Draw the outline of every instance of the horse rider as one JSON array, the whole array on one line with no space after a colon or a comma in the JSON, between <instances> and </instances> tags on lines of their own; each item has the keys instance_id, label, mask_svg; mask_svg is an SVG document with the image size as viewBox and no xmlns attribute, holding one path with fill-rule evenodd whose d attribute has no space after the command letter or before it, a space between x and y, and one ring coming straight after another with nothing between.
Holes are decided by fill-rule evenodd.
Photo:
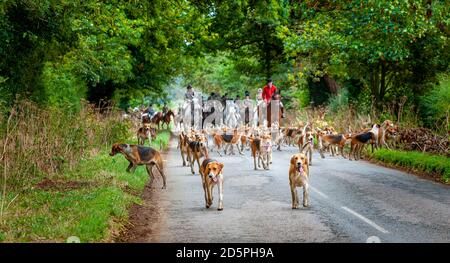
<instances>
[{"instance_id":1,"label":"horse rider","mask_svg":"<svg viewBox=\"0 0 450 263\"><path fill-rule=\"evenodd\" d=\"M164 116L168 111L169 109L166 102L165 101L162 109L162 112Z\"/></svg>"},{"instance_id":2,"label":"horse rider","mask_svg":"<svg viewBox=\"0 0 450 263\"><path fill-rule=\"evenodd\" d=\"M209 110L209 112L203 112L203 123L206 119L206 117L214 113L215 112L215 108L213 107L212 106ZM217 94L215 92L211 92L208 98L207 97L207 101L210 101L217 100ZM213 120L212 123L212 125L215 125L215 120Z\"/></svg>"},{"instance_id":3,"label":"horse rider","mask_svg":"<svg viewBox=\"0 0 450 263\"><path fill-rule=\"evenodd\" d=\"M221 98L221 102L223 107L227 106L226 105L226 101L228 100L228 93L225 93Z\"/></svg>"},{"instance_id":4,"label":"horse rider","mask_svg":"<svg viewBox=\"0 0 450 263\"><path fill-rule=\"evenodd\" d=\"M259 105L259 102L263 101L263 97L262 95L263 91L260 87L257 92L256 99L256 100Z\"/></svg>"},{"instance_id":5,"label":"horse rider","mask_svg":"<svg viewBox=\"0 0 450 263\"><path fill-rule=\"evenodd\" d=\"M234 105L233 105L235 108L235 110L238 114L240 111L240 107L243 102L241 99L239 94L237 94L234 100Z\"/></svg>"},{"instance_id":6,"label":"horse rider","mask_svg":"<svg viewBox=\"0 0 450 263\"><path fill-rule=\"evenodd\" d=\"M150 104L146 111L150 120L152 120L153 117L156 113L154 109L153 108L153 104Z\"/></svg>"},{"instance_id":7,"label":"horse rider","mask_svg":"<svg viewBox=\"0 0 450 263\"><path fill-rule=\"evenodd\" d=\"M250 120L250 108L252 104L252 102L250 98L250 94L249 91L246 90L244 93L244 98L243 103L245 111L244 116L244 123L245 125L249 124Z\"/></svg>"},{"instance_id":8,"label":"horse rider","mask_svg":"<svg viewBox=\"0 0 450 263\"><path fill-rule=\"evenodd\" d=\"M215 96L215 92L211 92L208 98L207 97L208 102L210 100L214 100L216 95Z\"/></svg>"},{"instance_id":9,"label":"horse rider","mask_svg":"<svg viewBox=\"0 0 450 263\"><path fill-rule=\"evenodd\" d=\"M281 91L277 89L277 88L273 83L272 79L268 79L267 81L267 85L265 87L264 85L262 96L267 105L269 104L271 99L272 99L280 100L280 108L282 112L282 118L284 118L284 107L281 101Z\"/></svg>"},{"instance_id":10,"label":"horse rider","mask_svg":"<svg viewBox=\"0 0 450 263\"><path fill-rule=\"evenodd\" d=\"M272 99L272 96L276 93L277 89L277 88L273 83L272 79L268 79L267 81L267 85L263 88L262 96L267 105L269 104L271 99Z\"/></svg>"},{"instance_id":11,"label":"horse rider","mask_svg":"<svg viewBox=\"0 0 450 263\"><path fill-rule=\"evenodd\" d=\"M191 85L190 83L187 87L187 90L185 94L185 100L186 100L190 101L191 107L191 126L194 126L194 102L193 100L195 96L195 94Z\"/></svg>"},{"instance_id":12,"label":"horse rider","mask_svg":"<svg viewBox=\"0 0 450 263\"><path fill-rule=\"evenodd\" d=\"M236 111L239 112L240 110L239 106L243 103L243 102L240 97L240 95L236 95L235 99L234 100L234 106L236 107Z\"/></svg>"},{"instance_id":13,"label":"horse rider","mask_svg":"<svg viewBox=\"0 0 450 263\"><path fill-rule=\"evenodd\" d=\"M187 90L185 94L185 99L188 100L193 100L195 94L193 90L191 85L190 84L187 86Z\"/></svg>"}]
</instances>

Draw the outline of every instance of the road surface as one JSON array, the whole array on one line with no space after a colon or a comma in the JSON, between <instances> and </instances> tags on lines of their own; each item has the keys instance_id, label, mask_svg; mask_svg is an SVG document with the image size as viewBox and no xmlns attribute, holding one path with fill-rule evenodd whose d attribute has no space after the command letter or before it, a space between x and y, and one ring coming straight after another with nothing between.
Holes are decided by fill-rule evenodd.
<instances>
[{"instance_id":1,"label":"road surface","mask_svg":"<svg viewBox=\"0 0 450 263\"><path fill-rule=\"evenodd\" d=\"M332 157L328 155L323 159L315 152L313 156L313 164L310 168L310 207L292 210L288 174L290 156L298 151L295 147L283 147L282 152L274 151L273 162L269 170L253 170L253 161L248 150L243 156L238 155L222 157L212 153L212 157L224 163L224 211L217 211L217 188L215 188L213 205L210 209L205 209L203 190L199 174L191 175L189 167L183 167L179 151L176 148L176 140L172 140L171 147L166 157L165 168L168 179L166 190L161 190L159 180L156 189L147 188L144 197L144 204L134 209L131 221L133 226L130 230L126 241L131 242L368 242L440 242L450 242L450 187L409 174L363 161L349 161L340 157ZM300 198L302 189L298 188ZM199 167L195 166L196 173Z\"/></svg>"}]
</instances>

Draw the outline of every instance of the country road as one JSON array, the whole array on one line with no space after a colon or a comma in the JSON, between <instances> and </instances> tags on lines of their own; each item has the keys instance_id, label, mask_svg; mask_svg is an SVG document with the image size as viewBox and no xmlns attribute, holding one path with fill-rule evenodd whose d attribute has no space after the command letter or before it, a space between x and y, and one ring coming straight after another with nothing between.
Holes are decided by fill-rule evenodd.
<instances>
[{"instance_id":1,"label":"country road","mask_svg":"<svg viewBox=\"0 0 450 263\"><path fill-rule=\"evenodd\" d=\"M203 191L199 174L191 175L189 167L182 167L180 154L176 147L176 140L172 140L169 152L166 156L165 169L168 178L167 189L162 191L158 180L156 189L147 188L144 194L144 205L133 208L131 220L133 226L129 231L126 241L131 242L366 242L369 237L382 242L450 242L450 187L427 180L399 171L383 167L363 161L350 161L327 155L325 159L320 159L318 153L313 154L313 164L310 168L310 207L292 210L288 174L290 156L298 151L295 147L283 147L282 152L274 151L273 162L269 170L253 170L253 161L248 150L242 155L219 157L214 153L212 157L224 162L224 211L217 211L217 188L215 188L213 206L207 210L204 206ZM298 188L300 195L302 190Z\"/></svg>"}]
</instances>

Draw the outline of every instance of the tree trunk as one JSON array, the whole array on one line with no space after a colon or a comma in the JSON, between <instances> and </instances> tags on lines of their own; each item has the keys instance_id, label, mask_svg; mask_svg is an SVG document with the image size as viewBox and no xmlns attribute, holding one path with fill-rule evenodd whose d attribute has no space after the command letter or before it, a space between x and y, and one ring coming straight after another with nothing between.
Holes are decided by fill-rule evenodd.
<instances>
[{"instance_id":1,"label":"tree trunk","mask_svg":"<svg viewBox=\"0 0 450 263\"><path fill-rule=\"evenodd\" d=\"M379 99L378 95L379 85L379 73L378 69L379 67L378 65L372 70L371 75L371 82L370 80L371 86L372 104L372 109L376 109L378 104L378 99Z\"/></svg>"},{"instance_id":2,"label":"tree trunk","mask_svg":"<svg viewBox=\"0 0 450 263\"><path fill-rule=\"evenodd\" d=\"M378 96L378 103L380 104L376 105L380 108L382 106L382 102L386 91L386 63L383 61L382 60L381 67L381 72L380 87Z\"/></svg>"},{"instance_id":3,"label":"tree trunk","mask_svg":"<svg viewBox=\"0 0 450 263\"><path fill-rule=\"evenodd\" d=\"M337 94L338 90L340 89L340 87L336 81L335 80L335 79L326 74L323 78L324 78L325 83L327 87L332 94Z\"/></svg>"},{"instance_id":4,"label":"tree trunk","mask_svg":"<svg viewBox=\"0 0 450 263\"><path fill-rule=\"evenodd\" d=\"M386 91L387 85L386 81L387 71L386 61L383 61L375 67L370 76L370 81L372 97L373 100L372 103L374 109L379 110L382 108L382 104Z\"/></svg>"}]
</instances>

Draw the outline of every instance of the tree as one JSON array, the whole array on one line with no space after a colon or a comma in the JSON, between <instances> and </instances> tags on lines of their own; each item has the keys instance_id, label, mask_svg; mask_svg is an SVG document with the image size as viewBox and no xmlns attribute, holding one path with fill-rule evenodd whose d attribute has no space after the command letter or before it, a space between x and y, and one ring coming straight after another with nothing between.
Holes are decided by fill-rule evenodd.
<instances>
[{"instance_id":1,"label":"tree","mask_svg":"<svg viewBox=\"0 0 450 263\"><path fill-rule=\"evenodd\" d=\"M261 79L271 78L273 74L277 73L279 66L285 62L285 58L283 54L283 43L277 36L277 27L287 23L288 15L288 7L284 2L269 0L260 0L258 1L207 1L206 3L202 1L192 1L200 11L204 14L205 18L209 23L207 29L209 33L209 38L204 38L201 43L210 51L220 50L229 52L230 56L234 61L236 65L243 73ZM247 64L248 60L252 60L256 59L257 63Z\"/></svg>"},{"instance_id":2,"label":"tree","mask_svg":"<svg viewBox=\"0 0 450 263\"><path fill-rule=\"evenodd\" d=\"M92 0L60 1L53 0L31 1L8 0L0 3L0 35L2 39L0 46L0 72L2 79L2 99L10 103L17 93L43 103L61 106L73 103L77 104L81 98L87 98L93 102L106 98L124 101L123 94L128 98L149 95L157 97L165 97L164 88L182 67L178 62L185 51L186 32L184 28L190 14L179 12L189 6L189 2L181 1L176 2L156 1L131 2L115 0L101 1Z\"/></svg>"},{"instance_id":3,"label":"tree","mask_svg":"<svg viewBox=\"0 0 450 263\"><path fill-rule=\"evenodd\" d=\"M328 75L341 80L352 79L360 80L369 89L377 108L381 108L382 103L388 94L394 94L403 87L412 90L414 94L419 95L427 90L426 83L434 80L437 73L448 70L448 35L443 29L441 25L449 23L448 8L444 1L376 1L372 0L348 1L318 1L308 0L292 5L291 18L293 22L290 26L282 27L279 31L285 41L286 52L291 57L309 66L305 71L315 77L321 77Z\"/></svg>"}]
</instances>

